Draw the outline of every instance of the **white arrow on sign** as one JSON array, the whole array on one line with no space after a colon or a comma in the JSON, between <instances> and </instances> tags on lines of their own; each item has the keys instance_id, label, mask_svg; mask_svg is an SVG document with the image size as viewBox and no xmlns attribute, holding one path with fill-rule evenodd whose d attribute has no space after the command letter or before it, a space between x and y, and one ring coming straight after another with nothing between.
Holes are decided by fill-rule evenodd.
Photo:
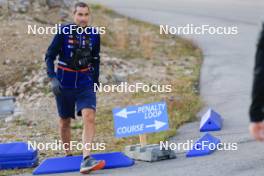
<instances>
[{"instance_id":1,"label":"white arrow on sign","mask_svg":"<svg viewBox=\"0 0 264 176\"><path fill-rule=\"evenodd\" d=\"M123 118L127 118L129 114L137 113L137 111L127 111L127 109L125 108L123 109L115 114L115 115Z\"/></svg>"},{"instance_id":2,"label":"white arrow on sign","mask_svg":"<svg viewBox=\"0 0 264 176\"><path fill-rule=\"evenodd\" d=\"M165 125L167 124L164 122L155 120L154 123L155 124L147 125L146 124L146 128L155 127L155 130L158 130L159 129Z\"/></svg>"}]
</instances>

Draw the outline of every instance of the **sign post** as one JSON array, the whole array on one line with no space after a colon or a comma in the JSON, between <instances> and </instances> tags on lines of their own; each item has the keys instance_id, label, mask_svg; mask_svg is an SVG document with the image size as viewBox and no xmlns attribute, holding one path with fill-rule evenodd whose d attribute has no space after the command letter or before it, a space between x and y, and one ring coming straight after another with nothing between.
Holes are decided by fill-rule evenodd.
<instances>
[{"instance_id":1,"label":"sign post","mask_svg":"<svg viewBox=\"0 0 264 176\"><path fill-rule=\"evenodd\" d=\"M143 147L147 145L147 138L146 134L141 134L140 136L139 134L139 138L140 142L142 148Z\"/></svg>"},{"instance_id":2,"label":"sign post","mask_svg":"<svg viewBox=\"0 0 264 176\"><path fill-rule=\"evenodd\" d=\"M151 144L147 145L147 133L151 133L155 132L164 131L169 128L168 116L166 102L158 102L142 105L128 106L124 108L117 108L113 109L115 136L119 138L123 137L134 136L139 135L140 144L132 145L125 147L125 154L131 158L143 161L157 161L165 159L171 159L176 158L175 153L171 150L165 150L163 147L161 150L159 144Z\"/></svg>"}]
</instances>

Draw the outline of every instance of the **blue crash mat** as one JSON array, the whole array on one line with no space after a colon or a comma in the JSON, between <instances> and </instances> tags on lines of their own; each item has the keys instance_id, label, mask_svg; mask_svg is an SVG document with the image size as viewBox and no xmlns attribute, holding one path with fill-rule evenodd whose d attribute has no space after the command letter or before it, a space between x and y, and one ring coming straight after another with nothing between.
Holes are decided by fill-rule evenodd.
<instances>
[{"instance_id":1,"label":"blue crash mat","mask_svg":"<svg viewBox=\"0 0 264 176\"><path fill-rule=\"evenodd\" d=\"M27 147L29 146L27 143L23 142L15 142L11 143L0 143L0 162L14 161L21 160L32 160L36 158L37 154L37 150L33 150L33 148L31 147Z\"/></svg>"},{"instance_id":2,"label":"blue crash mat","mask_svg":"<svg viewBox=\"0 0 264 176\"><path fill-rule=\"evenodd\" d=\"M45 174L59 173L70 172L79 171L81 162L82 160L82 156L73 156L71 157L62 157L50 158L43 161L33 172L34 175ZM96 159L99 160L105 160L106 164L104 168L105 169L115 168L132 166L134 164L134 160L131 159L125 155L121 152L113 152L111 153L104 153L92 154L91 156Z\"/></svg>"},{"instance_id":3,"label":"blue crash mat","mask_svg":"<svg viewBox=\"0 0 264 176\"><path fill-rule=\"evenodd\" d=\"M4 162L0 162L0 170L4 169L8 169L23 168L28 168L36 166L38 163L38 159L36 156L34 159L30 160L17 160Z\"/></svg>"}]
</instances>

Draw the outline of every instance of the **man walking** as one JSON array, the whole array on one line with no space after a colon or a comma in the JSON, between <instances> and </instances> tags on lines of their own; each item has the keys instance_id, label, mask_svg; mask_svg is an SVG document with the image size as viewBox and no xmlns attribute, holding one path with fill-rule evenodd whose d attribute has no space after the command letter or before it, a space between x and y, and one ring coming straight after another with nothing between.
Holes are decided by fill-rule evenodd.
<instances>
[{"instance_id":1,"label":"man walking","mask_svg":"<svg viewBox=\"0 0 264 176\"><path fill-rule=\"evenodd\" d=\"M71 122L71 118L75 119L75 105L78 116L82 116L83 122L83 129L82 140L83 146L88 146L85 144L91 144L93 140L95 132L96 93L94 90L94 85L98 84L100 57L99 55L100 51L100 35L96 33L94 28L88 26L90 11L89 6L85 3L79 2L75 4L73 15L74 24L69 24L61 27L61 33L57 33L47 51L45 59L47 67L47 74L51 81L51 87L56 99L58 113L60 117L59 122L61 139L65 147L66 156L71 156L70 146L71 136L71 130L70 126ZM91 171L101 169L105 166L105 162L102 160L95 160L90 155L90 149L83 147L83 160L81 165L80 172L85 174ZM54 70L54 62L59 55L58 60L57 71Z\"/></svg>"}]
</instances>

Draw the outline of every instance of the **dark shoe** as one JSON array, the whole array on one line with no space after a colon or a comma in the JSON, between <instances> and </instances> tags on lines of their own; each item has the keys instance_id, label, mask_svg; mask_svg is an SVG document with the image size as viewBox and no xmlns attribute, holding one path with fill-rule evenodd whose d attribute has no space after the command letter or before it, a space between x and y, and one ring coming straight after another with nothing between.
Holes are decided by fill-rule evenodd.
<instances>
[{"instance_id":1,"label":"dark shoe","mask_svg":"<svg viewBox=\"0 0 264 176\"><path fill-rule=\"evenodd\" d=\"M100 169L104 168L105 164L105 161L103 160L95 160L94 158L90 157L86 158L82 161L80 168L80 173L85 174L87 174L91 172L92 171L100 170Z\"/></svg>"}]
</instances>

